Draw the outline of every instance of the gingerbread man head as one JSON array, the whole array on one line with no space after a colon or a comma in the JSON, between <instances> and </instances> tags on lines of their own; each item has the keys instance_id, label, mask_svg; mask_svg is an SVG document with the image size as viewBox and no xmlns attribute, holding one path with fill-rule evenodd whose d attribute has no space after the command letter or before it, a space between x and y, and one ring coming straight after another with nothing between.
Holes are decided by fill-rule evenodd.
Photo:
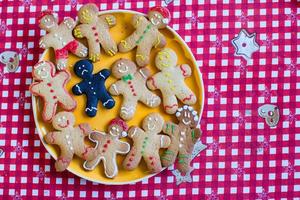
<instances>
[{"instance_id":1,"label":"gingerbread man head","mask_svg":"<svg viewBox=\"0 0 300 200\"><path fill-rule=\"evenodd\" d=\"M169 48L165 48L159 52L158 53L155 58L155 63L158 69L160 69L162 71L166 68L175 67L177 63L177 56L175 52L171 49Z\"/></svg>"},{"instance_id":2,"label":"gingerbread man head","mask_svg":"<svg viewBox=\"0 0 300 200\"><path fill-rule=\"evenodd\" d=\"M113 76L119 79L123 77L127 76L136 72L137 68L134 62L131 61L127 59L119 59L113 64L112 68L112 72Z\"/></svg>"},{"instance_id":3,"label":"gingerbread man head","mask_svg":"<svg viewBox=\"0 0 300 200\"><path fill-rule=\"evenodd\" d=\"M76 63L74 66L74 71L77 76L83 79L84 79L88 78L92 76L93 69L93 65L91 61L86 59L87 60L81 60L77 62Z\"/></svg>"},{"instance_id":4,"label":"gingerbread man head","mask_svg":"<svg viewBox=\"0 0 300 200\"><path fill-rule=\"evenodd\" d=\"M113 136L121 137L125 137L127 136L128 124L127 126L126 122L119 118L116 118L112 120L109 125L108 130L109 134L111 134Z\"/></svg>"},{"instance_id":5,"label":"gingerbread man head","mask_svg":"<svg viewBox=\"0 0 300 200\"><path fill-rule=\"evenodd\" d=\"M96 21L98 17L98 7L94 4L92 2L81 7L78 13L78 15L80 23L85 24L90 24Z\"/></svg>"},{"instance_id":6,"label":"gingerbread man head","mask_svg":"<svg viewBox=\"0 0 300 200\"><path fill-rule=\"evenodd\" d=\"M179 122L184 124L186 126L190 126L188 127L195 128L197 126L199 119L197 111L194 110L193 107L185 105L184 106L178 109L176 113L176 116Z\"/></svg>"},{"instance_id":7,"label":"gingerbread man head","mask_svg":"<svg viewBox=\"0 0 300 200\"><path fill-rule=\"evenodd\" d=\"M44 30L48 32L50 32L50 31L58 26L58 21L56 17L55 17L53 12L48 10L42 12L39 18L39 27Z\"/></svg>"},{"instance_id":8,"label":"gingerbread man head","mask_svg":"<svg viewBox=\"0 0 300 200\"><path fill-rule=\"evenodd\" d=\"M57 130L61 130L61 131L68 128L73 127L75 123L75 118L73 114L74 113L68 112L62 111L64 112L61 112L57 113L53 119L52 123L53 127Z\"/></svg>"},{"instance_id":9,"label":"gingerbread man head","mask_svg":"<svg viewBox=\"0 0 300 200\"><path fill-rule=\"evenodd\" d=\"M151 23L159 29L165 28L168 24L170 20L171 16L169 10L166 8L160 6L156 6L151 8L148 13L148 17Z\"/></svg>"},{"instance_id":10,"label":"gingerbread man head","mask_svg":"<svg viewBox=\"0 0 300 200\"><path fill-rule=\"evenodd\" d=\"M164 122L164 119L157 113L150 113L143 121L143 122L142 126L145 131L150 131L154 133L158 133L162 130Z\"/></svg>"},{"instance_id":11,"label":"gingerbread man head","mask_svg":"<svg viewBox=\"0 0 300 200\"><path fill-rule=\"evenodd\" d=\"M32 75L34 79L39 81L46 80L54 76L55 74L55 65L54 67L53 63L46 61L42 61L38 63L33 67Z\"/></svg>"}]
</instances>

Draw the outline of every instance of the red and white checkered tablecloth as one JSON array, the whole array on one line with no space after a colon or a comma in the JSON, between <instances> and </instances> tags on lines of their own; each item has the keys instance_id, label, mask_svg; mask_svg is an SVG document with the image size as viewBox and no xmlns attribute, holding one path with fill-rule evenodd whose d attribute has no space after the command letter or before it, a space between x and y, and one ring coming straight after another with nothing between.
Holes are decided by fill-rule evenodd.
<instances>
[{"instance_id":1,"label":"red and white checkered tablecloth","mask_svg":"<svg viewBox=\"0 0 300 200\"><path fill-rule=\"evenodd\" d=\"M195 158L193 165L195 169L192 173L193 182L176 185L176 180L169 168L158 175L142 182L123 186L107 186L86 181L68 172L56 173L54 169L54 161L42 146L35 128L28 87L31 82L31 67L37 62L42 51L37 44L42 33L38 27L36 19L41 10L52 9L62 16L76 17L77 9L88 1L80 0L65 1L61 0L22 0L18 1L0 0L0 52L11 50L19 52L22 56L19 70L14 73L6 73L2 64L0 70L0 147L5 152L0 158L0 199L114 199L220 199L300 199L300 54L300 4L295 0L255 0L223 0L204 1L200 0L174 0L167 5L172 15L171 26L182 36L194 53L204 79L206 100L201 125L203 132L202 142L208 145L207 149L201 152L199 157ZM234 56L234 48L231 41L243 28L252 33L256 33L260 50L253 54L253 62L247 65L243 58ZM169 1L103 0L96 1L101 10L114 9L130 9L146 13L150 6L165 5ZM266 103L272 103L279 107L281 116L277 127L270 129L258 115L257 108Z\"/></svg>"}]
</instances>

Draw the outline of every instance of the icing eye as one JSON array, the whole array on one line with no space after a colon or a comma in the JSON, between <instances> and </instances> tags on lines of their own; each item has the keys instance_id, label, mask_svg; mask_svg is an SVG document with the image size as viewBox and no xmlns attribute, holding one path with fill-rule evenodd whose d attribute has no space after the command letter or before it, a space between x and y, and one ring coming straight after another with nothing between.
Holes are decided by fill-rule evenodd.
<instances>
[{"instance_id":1,"label":"icing eye","mask_svg":"<svg viewBox=\"0 0 300 200\"><path fill-rule=\"evenodd\" d=\"M269 116L273 116L274 114L274 112L273 111L269 111L268 114Z\"/></svg>"},{"instance_id":2,"label":"icing eye","mask_svg":"<svg viewBox=\"0 0 300 200\"><path fill-rule=\"evenodd\" d=\"M148 121L152 121L152 118L151 117L147 118L150 120Z\"/></svg>"},{"instance_id":3,"label":"icing eye","mask_svg":"<svg viewBox=\"0 0 300 200\"><path fill-rule=\"evenodd\" d=\"M58 121L59 123L63 121L62 120L61 118L58 118Z\"/></svg>"},{"instance_id":4,"label":"icing eye","mask_svg":"<svg viewBox=\"0 0 300 200\"><path fill-rule=\"evenodd\" d=\"M187 115L188 119L190 116L190 112L188 112Z\"/></svg>"},{"instance_id":5,"label":"icing eye","mask_svg":"<svg viewBox=\"0 0 300 200\"><path fill-rule=\"evenodd\" d=\"M119 130L120 129L116 128L116 131L119 132Z\"/></svg>"},{"instance_id":6,"label":"icing eye","mask_svg":"<svg viewBox=\"0 0 300 200\"><path fill-rule=\"evenodd\" d=\"M66 120L66 117L64 116L61 118L64 120Z\"/></svg>"},{"instance_id":7,"label":"icing eye","mask_svg":"<svg viewBox=\"0 0 300 200\"><path fill-rule=\"evenodd\" d=\"M81 70L81 67L79 67L79 70Z\"/></svg>"},{"instance_id":8,"label":"icing eye","mask_svg":"<svg viewBox=\"0 0 300 200\"><path fill-rule=\"evenodd\" d=\"M156 17L158 17L158 14L156 13L153 15Z\"/></svg>"},{"instance_id":9,"label":"icing eye","mask_svg":"<svg viewBox=\"0 0 300 200\"><path fill-rule=\"evenodd\" d=\"M157 16L159 20L160 19L163 18L159 15Z\"/></svg>"},{"instance_id":10,"label":"icing eye","mask_svg":"<svg viewBox=\"0 0 300 200\"><path fill-rule=\"evenodd\" d=\"M116 130L116 126L115 128L113 125L112 130Z\"/></svg>"},{"instance_id":11,"label":"icing eye","mask_svg":"<svg viewBox=\"0 0 300 200\"><path fill-rule=\"evenodd\" d=\"M85 65L82 65L83 68L85 68Z\"/></svg>"},{"instance_id":12,"label":"icing eye","mask_svg":"<svg viewBox=\"0 0 300 200\"><path fill-rule=\"evenodd\" d=\"M153 118L155 119L153 120L157 122L159 120L157 118Z\"/></svg>"}]
</instances>

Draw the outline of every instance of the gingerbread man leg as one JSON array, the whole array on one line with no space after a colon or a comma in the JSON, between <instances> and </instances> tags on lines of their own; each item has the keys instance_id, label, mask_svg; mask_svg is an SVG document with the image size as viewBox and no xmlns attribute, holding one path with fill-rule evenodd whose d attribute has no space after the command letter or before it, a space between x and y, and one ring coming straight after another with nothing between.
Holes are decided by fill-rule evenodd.
<instances>
[{"instance_id":1,"label":"gingerbread man leg","mask_svg":"<svg viewBox=\"0 0 300 200\"><path fill-rule=\"evenodd\" d=\"M112 97L108 94L109 93L105 91L102 93L101 100L101 101L104 107L108 109L112 108L113 106L114 108L115 102Z\"/></svg>"},{"instance_id":2,"label":"gingerbread man leg","mask_svg":"<svg viewBox=\"0 0 300 200\"><path fill-rule=\"evenodd\" d=\"M45 102L43 110L43 116L44 120L49 121L50 121L55 114L57 105L58 104L54 101L48 101L46 102Z\"/></svg>"},{"instance_id":3,"label":"gingerbread man leg","mask_svg":"<svg viewBox=\"0 0 300 200\"><path fill-rule=\"evenodd\" d=\"M129 100L126 98L124 98L123 105L122 103L120 114L121 118L125 119L123 120L128 120L132 118L133 117L136 110L137 102L138 101L133 100Z\"/></svg>"},{"instance_id":4,"label":"gingerbread man leg","mask_svg":"<svg viewBox=\"0 0 300 200\"><path fill-rule=\"evenodd\" d=\"M192 159L191 157L191 153L189 153L184 149L179 149L178 158L178 164L177 162L178 166L177 167L179 171L185 174L185 173L189 172L192 168L190 165Z\"/></svg>"},{"instance_id":5,"label":"gingerbread man leg","mask_svg":"<svg viewBox=\"0 0 300 200\"><path fill-rule=\"evenodd\" d=\"M128 170L132 170L136 168L140 162L142 157L142 156L141 152L137 151L136 149L137 148L133 146L123 162L123 167Z\"/></svg>"},{"instance_id":6,"label":"gingerbread man leg","mask_svg":"<svg viewBox=\"0 0 300 200\"><path fill-rule=\"evenodd\" d=\"M177 111L178 107L178 103L175 95L172 95L166 94L163 92L162 91L163 99L163 104L165 109L168 114L173 114Z\"/></svg>"},{"instance_id":7,"label":"gingerbread man leg","mask_svg":"<svg viewBox=\"0 0 300 200\"><path fill-rule=\"evenodd\" d=\"M63 150L63 148L59 148L61 149L61 154L58 158L55 164L55 166L56 170L60 172L60 171L64 171L69 165L72 160L73 156L73 153L67 150Z\"/></svg>"},{"instance_id":8,"label":"gingerbread man leg","mask_svg":"<svg viewBox=\"0 0 300 200\"><path fill-rule=\"evenodd\" d=\"M150 107L157 107L161 102L160 98L156 95L152 93L149 91L144 91L145 93L141 98L140 100L145 104Z\"/></svg>"},{"instance_id":9,"label":"gingerbread man leg","mask_svg":"<svg viewBox=\"0 0 300 200\"><path fill-rule=\"evenodd\" d=\"M176 159L177 153L178 155L178 144L174 143L172 143L169 147L163 154L161 157L162 163L162 164L164 167L168 167L174 163Z\"/></svg>"},{"instance_id":10,"label":"gingerbread man leg","mask_svg":"<svg viewBox=\"0 0 300 200\"><path fill-rule=\"evenodd\" d=\"M117 46L116 44L111 37L106 37L108 38L104 38L106 39L102 41L102 46L104 50L108 55L113 56L117 53L118 49L117 50ZM110 32L106 33L109 34L109 33Z\"/></svg>"},{"instance_id":11,"label":"gingerbread man leg","mask_svg":"<svg viewBox=\"0 0 300 200\"><path fill-rule=\"evenodd\" d=\"M193 92L187 87L182 87L176 94L176 95L180 100L181 101L185 104L190 105L192 105L196 103L197 99Z\"/></svg>"},{"instance_id":12,"label":"gingerbread man leg","mask_svg":"<svg viewBox=\"0 0 300 200\"><path fill-rule=\"evenodd\" d=\"M136 62L138 66L145 66L149 63L150 57L149 59L151 48L152 50L152 45L150 44L141 44L137 47L136 58Z\"/></svg>"},{"instance_id":13,"label":"gingerbread man leg","mask_svg":"<svg viewBox=\"0 0 300 200\"><path fill-rule=\"evenodd\" d=\"M147 165L147 168L151 170L151 172L156 173L160 172L162 169L160 158L158 153L154 153L149 155L144 155L143 157Z\"/></svg>"},{"instance_id":14,"label":"gingerbread man leg","mask_svg":"<svg viewBox=\"0 0 300 200\"><path fill-rule=\"evenodd\" d=\"M85 111L88 116L93 117L96 115L97 111L98 101L97 97L93 96L87 96L87 103Z\"/></svg>"},{"instance_id":15,"label":"gingerbread man leg","mask_svg":"<svg viewBox=\"0 0 300 200\"><path fill-rule=\"evenodd\" d=\"M100 44L94 45L95 41L93 40L88 40L89 52L89 59L93 61L94 62L99 61L100 59Z\"/></svg>"},{"instance_id":16,"label":"gingerbread man leg","mask_svg":"<svg viewBox=\"0 0 300 200\"><path fill-rule=\"evenodd\" d=\"M77 104L75 100L67 93L62 94L64 95L59 96L59 102L62 107L66 110L71 110L75 109L75 108Z\"/></svg>"},{"instance_id":17,"label":"gingerbread man leg","mask_svg":"<svg viewBox=\"0 0 300 200\"><path fill-rule=\"evenodd\" d=\"M80 57L86 57L88 52L87 46L86 48L83 44L82 44L79 42L77 42L77 48L71 49L71 52L77 56Z\"/></svg>"},{"instance_id":18,"label":"gingerbread man leg","mask_svg":"<svg viewBox=\"0 0 300 200\"><path fill-rule=\"evenodd\" d=\"M109 155L111 156L106 156L106 159L105 157L103 161L104 167L104 171L107 177L112 178L116 175L118 171L116 161L116 156L114 155Z\"/></svg>"},{"instance_id":19,"label":"gingerbread man leg","mask_svg":"<svg viewBox=\"0 0 300 200\"><path fill-rule=\"evenodd\" d=\"M96 157L89 160L85 161L83 166L84 166L85 169L92 170L97 166L101 159L101 158L98 154Z\"/></svg>"}]
</instances>

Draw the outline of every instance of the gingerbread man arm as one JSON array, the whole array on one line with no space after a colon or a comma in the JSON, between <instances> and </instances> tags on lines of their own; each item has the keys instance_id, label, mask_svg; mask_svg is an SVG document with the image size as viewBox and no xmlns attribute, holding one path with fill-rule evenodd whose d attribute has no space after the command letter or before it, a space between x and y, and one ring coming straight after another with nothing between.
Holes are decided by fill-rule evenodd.
<instances>
[{"instance_id":1,"label":"gingerbread man arm","mask_svg":"<svg viewBox=\"0 0 300 200\"><path fill-rule=\"evenodd\" d=\"M46 36L48 35L44 36L39 40L39 44L40 48L45 49L47 49L51 47L51 46L48 39L46 39Z\"/></svg>"},{"instance_id":2,"label":"gingerbread man arm","mask_svg":"<svg viewBox=\"0 0 300 200\"><path fill-rule=\"evenodd\" d=\"M103 15L98 18L109 26L107 27L112 27L116 25L116 18L112 15Z\"/></svg>"},{"instance_id":3,"label":"gingerbread man arm","mask_svg":"<svg viewBox=\"0 0 300 200\"><path fill-rule=\"evenodd\" d=\"M63 23L66 27L67 29L72 30L73 30L75 26L75 22L72 18L68 17L64 19Z\"/></svg>"},{"instance_id":4,"label":"gingerbread man arm","mask_svg":"<svg viewBox=\"0 0 300 200\"><path fill-rule=\"evenodd\" d=\"M157 48L163 48L166 44L166 38L162 35L164 34L158 33L158 35L154 43L154 47Z\"/></svg>"},{"instance_id":5,"label":"gingerbread man arm","mask_svg":"<svg viewBox=\"0 0 300 200\"><path fill-rule=\"evenodd\" d=\"M90 29L90 25L88 24L81 24L77 26L76 26L74 30L73 31L75 37L78 38L82 38L87 37L88 34L89 36L88 32Z\"/></svg>"},{"instance_id":6,"label":"gingerbread man arm","mask_svg":"<svg viewBox=\"0 0 300 200\"><path fill-rule=\"evenodd\" d=\"M81 95L85 92L86 88L86 86L85 82L81 82L73 86L72 91L75 95Z\"/></svg>"},{"instance_id":7,"label":"gingerbread man arm","mask_svg":"<svg viewBox=\"0 0 300 200\"><path fill-rule=\"evenodd\" d=\"M109 77L111 73L110 70L106 69L101 70L99 73L98 71L98 75L102 78L101 79L105 80Z\"/></svg>"},{"instance_id":8,"label":"gingerbread man arm","mask_svg":"<svg viewBox=\"0 0 300 200\"><path fill-rule=\"evenodd\" d=\"M157 135L159 136L160 148L166 148L170 145L171 141L169 136L163 135Z\"/></svg>"},{"instance_id":9,"label":"gingerbread man arm","mask_svg":"<svg viewBox=\"0 0 300 200\"><path fill-rule=\"evenodd\" d=\"M147 24L148 21L145 17L139 14L137 14L132 17L132 21L131 22L135 29L136 28L137 28L139 24L143 23L141 22L146 22Z\"/></svg>"},{"instance_id":10,"label":"gingerbread man arm","mask_svg":"<svg viewBox=\"0 0 300 200\"><path fill-rule=\"evenodd\" d=\"M163 132L168 135L173 136L174 136L174 134L178 132L179 129L177 124L175 124L172 122L166 122L163 127Z\"/></svg>"},{"instance_id":11,"label":"gingerbread man arm","mask_svg":"<svg viewBox=\"0 0 300 200\"><path fill-rule=\"evenodd\" d=\"M109 93L112 95L119 95L123 93L123 90L120 90L121 87L122 89L123 81L118 81L114 83L110 86L109 91Z\"/></svg>"},{"instance_id":12,"label":"gingerbread man arm","mask_svg":"<svg viewBox=\"0 0 300 200\"><path fill-rule=\"evenodd\" d=\"M83 124L79 124L78 127L81 131L84 136L88 136L92 131L92 130L91 126L87 123L81 123Z\"/></svg>"},{"instance_id":13,"label":"gingerbread man arm","mask_svg":"<svg viewBox=\"0 0 300 200\"><path fill-rule=\"evenodd\" d=\"M193 143L195 144L201 136L202 134L201 130L198 128L194 128L196 129L192 129L191 134L191 138Z\"/></svg>"},{"instance_id":14,"label":"gingerbread man arm","mask_svg":"<svg viewBox=\"0 0 300 200\"><path fill-rule=\"evenodd\" d=\"M183 65L179 65L178 67L180 70L181 74L185 77L190 77L192 72L191 69L191 67L187 64L181 64Z\"/></svg>"},{"instance_id":15,"label":"gingerbread man arm","mask_svg":"<svg viewBox=\"0 0 300 200\"><path fill-rule=\"evenodd\" d=\"M105 135L100 132L94 132L96 131L92 132L91 132L89 136L89 140L90 139L95 142L97 142L105 139L104 138Z\"/></svg>"},{"instance_id":16,"label":"gingerbread man arm","mask_svg":"<svg viewBox=\"0 0 300 200\"><path fill-rule=\"evenodd\" d=\"M35 82L31 84L29 88L29 89L31 92L32 93L35 95L39 95L40 87L40 82Z\"/></svg>"},{"instance_id":17,"label":"gingerbread man arm","mask_svg":"<svg viewBox=\"0 0 300 200\"><path fill-rule=\"evenodd\" d=\"M151 77L147 80L147 87L151 90L155 90L159 88L158 85L157 78L156 77L158 76L155 75Z\"/></svg>"},{"instance_id":18,"label":"gingerbread man arm","mask_svg":"<svg viewBox=\"0 0 300 200\"><path fill-rule=\"evenodd\" d=\"M70 73L64 70L62 70L56 74L54 78L56 82L57 81L61 81L63 84L64 85L70 80L71 76L72 75L68 74Z\"/></svg>"},{"instance_id":19,"label":"gingerbread man arm","mask_svg":"<svg viewBox=\"0 0 300 200\"><path fill-rule=\"evenodd\" d=\"M45 140L47 144L57 144L57 135L59 134L63 134L60 132L51 132L47 133L44 137L44 141Z\"/></svg>"},{"instance_id":20,"label":"gingerbread man arm","mask_svg":"<svg viewBox=\"0 0 300 200\"><path fill-rule=\"evenodd\" d=\"M128 143L121 141L116 141L117 151L118 153L123 154L127 154L130 150L130 145Z\"/></svg>"},{"instance_id":21,"label":"gingerbread man arm","mask_svg":"<svg viewBox=\"0 0 300 200\"><path fill-rule=\"evenodd\" d=\"M144 68L139 69L137 73L137 75L141 76L143 80L144 79L147 80L150 75L150 72L148 68L144 67Z\"/></svg>"},{"instance_id":22,"label":"gingerbread man arm","mask_svg":"<svg viewBox=\"0 0 300 200\"><path fill-rule=\"evenodd\" d=\"M128 137L129 137L135 141L135 140L139 134L143 134L144 132L143 130L136 126L132 126L128 131Z\"/></svg>"}]
</instances>

